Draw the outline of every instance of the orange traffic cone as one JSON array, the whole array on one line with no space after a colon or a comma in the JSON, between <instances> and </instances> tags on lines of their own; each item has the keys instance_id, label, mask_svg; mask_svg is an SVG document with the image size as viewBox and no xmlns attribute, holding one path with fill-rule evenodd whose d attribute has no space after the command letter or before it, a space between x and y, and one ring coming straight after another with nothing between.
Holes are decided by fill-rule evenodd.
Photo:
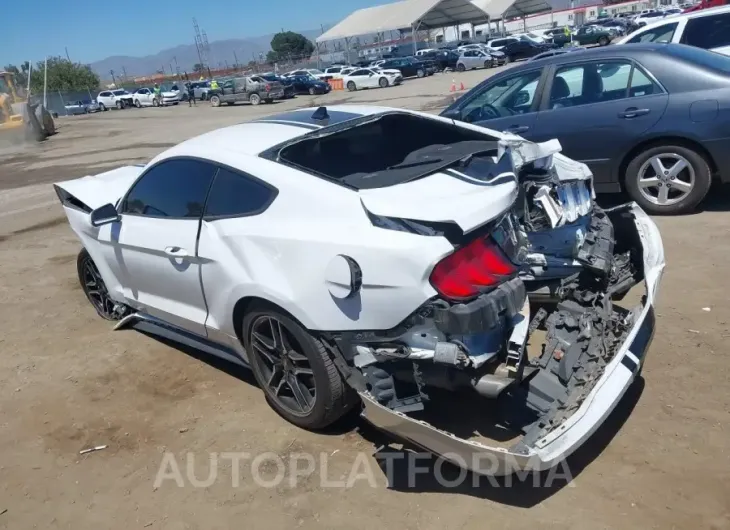
<instances>
[{"instance_id":1,"label":"orange traffic cone","mask_svg":"<svg viewBox=\"0 0 730 530\"><path fill-rule=\"evenodd\" d=\"M456 86L455 79L453 79L452 82L450 90L450 92L455 92L456 90Z\"/></svg>"},{"instance_id":2,"label":"orange traffic cone","mask_svg":"<svg viewBox=\"0 0 730 530\"><path fill-rule=\"evenodd\" d=\"M460 84L460 91L464 91L465 89L464 83L462 81Z\"/></svg>"}]
</instances>

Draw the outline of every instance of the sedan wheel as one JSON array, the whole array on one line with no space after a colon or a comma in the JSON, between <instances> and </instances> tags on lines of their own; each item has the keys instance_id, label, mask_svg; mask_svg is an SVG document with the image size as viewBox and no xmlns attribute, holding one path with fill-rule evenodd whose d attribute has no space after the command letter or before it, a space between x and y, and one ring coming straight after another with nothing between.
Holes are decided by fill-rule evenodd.
<instances>
[{"instance_id":1,"label":"sedan wheel","mask_svg":"<svg viewBox=\"0 0 730 530\"><path fill-rule=\"evenodd\" d=\"M124 105L122 101L117 101L116 104L116 108L120 110L124 108Z\"/></svg>"},{"instance_id":2,"label":"sedan wheel","mask_svg":"<svg viewBox=\"0 0 730 530\"><path fill-rule=\"evenodd\" d=\"M141 102L139 100L135 100L135 102L134 103L137 108L141 108Z\"/></svg>"},{"instance_id":3,"label":"sedan wheel","mask_svg":"<svg viewBox=\"0 0 730 530\"><path fill-rule=\"evenodd\" d=\"M384 88L388 86L388 81L385 77L381 77L379 80L379 86L382 88Z\"/></svg>"},{"instance_id":4,"label":"sedan wheel","mask_svg":"<svg viewBox=\"0 0 730 530\"><path fill-rule=\"evenodd\" d=\"M295 321L274 307L262 304L250 307L243 320L244 344L255 377L271 406L287 420L303 428L316 429L330 425L346 412L353 403L352 394L346 386L322 342L310 334Z\"/></svg>"},{"instance_id":5,"label":"sedan wheel","mask_svg":"<svg viewBox=\"0 0 730 530\"><path fill-rule=\"evenodd\" d=\"M456 69L460 72L464 72L465 70L466 69L464 64L458 63Z\"/></svg>"},{"instance_id":6,"label":"sedan wheel","mask_svg":"<svg viewBox=\"0 0 730 530\"><path fill-rule=\"evenodd\" d=\"M418 69L416 73L416 74L418 78L422 78L425 76L426 72L422 69Z\"/></svg>"},{"instance_id":7,"label":"sedan wheel","mask_svg":"<svg viewBox=\"0 0 730 530\"><path fill-rule=\"evenodd\" d=\"M105 284L94 262L85 249L79 253L77 260L77 270L80 283L83 290L87 298L100 316L107 320L119 320L121 315L115 311L116 303L109 295Z\"/></svg>"},{"instance_id":8,"label":"sedan wheel","mask_svg":"<svg viewBox=\"0 0 730 530\"><path fill-rule=\"evenodd\" d=\"M352 91L350 92L356 91L356 86L354 82L353 81L349 81L347 84L348 91Z\"/></svg>"},{"instance_id":9,"label":"sedan wheel","mask_svg":"<svg viewBox=\"0 0 730 530\"><path fill-rule=\"evenodd\" d=\"M310 95L315 95L316 93L316 91L314 87L310 87L308 91Z\"/></svg>"},{"instance_id":10,"label":"sedan wheel","mask_svg":"<svg viewBox=\"0 0 730 530\"><path fill-rule=\"evenodd\" d=\"M627 165L626 178L626 188L634 200L650 213L661 214L674 214L685 213L695 208L708 193L711 182L711 172L705 159L696 152L686 147L674 145L651 148L638 155Z\"/></svg>"},{"instance_id":11,"label":"sedan wheel","mask_svg":"<svg viewBox=\"0 0 730 530\"><path fill-rule=\"evenodd\" d=\"M101 111L102 112L107 110L107 109L103 103L100 103L99 106L99 111Z\"/></svg>"}]
</instances>

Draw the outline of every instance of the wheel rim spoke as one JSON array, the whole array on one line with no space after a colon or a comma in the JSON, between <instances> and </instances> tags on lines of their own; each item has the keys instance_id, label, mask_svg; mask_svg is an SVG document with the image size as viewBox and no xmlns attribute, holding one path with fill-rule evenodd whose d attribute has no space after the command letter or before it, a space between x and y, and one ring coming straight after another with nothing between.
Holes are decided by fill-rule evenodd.
<instances>
[{"instance_id":1,"label":"wheel rim spoke","mask_svg":"<svg viewBox=\"0 0 730 530\"><path fill-rule=\"evenodd\" d=\"M276 365L279 359L275 357L272 351L264 347L259 344L260 339L252 341L252 345L272 366Z\"/></svg>"},{"instance_id":2,"label":"wheel rim spoke","mask_svg":"<svg viewBox=\"0 0 730 530\"><path fill-rule=\"evenodd\" d=\"M682 171L688 167L688 163L683 159L679 159L668 171L668 175L671 177L677 177Z\"/></svg>"},{"instance_id":3,"label":"wheel rim spoke","mask_svg":"<svg viewBox=\"0 0 730 530\"><path fill-rule=\"evenodd\" d=\"M662 175L663 175L666 170L660 158L658 157L653 157L651 160L651 165L655 172L657 176Z\"/></svg>"},{"instance_id":4,"label":"wheel rim spoke","mask_svg":"<svg viewBox=\"0 0 730 530\"><path fill-rule=\"evenodd\" d=\"M660 181L657 177L650 177L648 178L644 178L639 180L639 186L642 188L650 188L657 187Z\"/></svg>"},{"instance_id":5,"label":"wheel rim spoke","mask_svg":"<svg viewBox=\"0 0 730 530\"><path fill-rule=\"evenodd\" d=\"M296 403L303 412L310 408L310 403L311 397L309 394L309 390L305 388L294 374L288 374L286 378L287 384L292 392Z\"/></svg>"},{"instance_id":6,"label":"wheel rim spoke","mask_svg":"<svg viewBox=\"0 0 730 530\"><path fill-rule=\"evenodd\" d=\"M658 196L657 199L660 205L661 204L665 204L668 202L669 196L669 188L665 185L659 188Z\"/></svg>"},{"instance_id":7,"label":"wheel rim spoke","mask_svg":"<svg viewBox=\"0 0 730 530\"><path fill-rule=\"evenodd\" d=\"M676 180L671 183L672 188L676 189L686 194L690 192L692 188L692 184L681 180Z\"/></svg>"}]
</instances>

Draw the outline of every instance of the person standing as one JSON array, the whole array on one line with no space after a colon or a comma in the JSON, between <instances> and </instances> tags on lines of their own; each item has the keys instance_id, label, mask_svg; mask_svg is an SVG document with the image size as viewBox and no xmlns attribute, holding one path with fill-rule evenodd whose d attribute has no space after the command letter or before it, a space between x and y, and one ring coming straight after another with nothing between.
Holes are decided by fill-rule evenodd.
<instances>
[{"instance_id":1,"label":"person standing","mask_svg":"<svg viewBox=\"0 0 730 530\"><path fill-rule=\"evenodd\" d=\"M153 92L154 90L154 96L158 102L158 106L162 106L162 103L161 90L158 84L156 83L155 82Z\"/></svg>"},{"instance_id":2,"label":"person standing","mask_svg":"<svg viewBox=\"0 0 730 530\"><path fill-rule=\"evenodd\" d=\"M189 106L192 107L193 105L197 106L195 99L195 95L194 90L192 83L188 82L186 86L188 97Z\"/></svg>"}]
</instances>

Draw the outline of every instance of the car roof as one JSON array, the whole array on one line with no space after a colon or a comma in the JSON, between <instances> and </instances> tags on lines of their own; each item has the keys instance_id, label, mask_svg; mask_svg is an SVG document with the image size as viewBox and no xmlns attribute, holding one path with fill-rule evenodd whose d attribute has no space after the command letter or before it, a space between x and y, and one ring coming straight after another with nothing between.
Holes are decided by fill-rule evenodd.
<instances>
[{"instance_id":1,"label":"car roof","mask_svg":"<svg viewBox=\"0 0 730 530\"><path fill-rule=\"evenodd\" d=\"M216 153L233 153L251 156L255 156L275 146L323 128L366 116L401 110L387 107L350 105L325 107L330 118L327 122L319 121L311 117L318 107L295 110L272 115L255 120L215 130L187 140L158 155L158 160L176 156L199 156L203 158L216 159Z\"/></svg>"},{"instance_id":2,"label":"car roof","mask_svg":"<svg viewBox=\"0 0 730 530\"><path fill-rule=\"evenodd\" d=\"M623 44L633 36L637 34L663 25L667 23L703 17L730 11L730 5L713 7L687 13L678 14L670 17L665 17L657 21L646 25L632 32L615 44Z\"/></svg>"},{"instance_id":3,"label":"car roof","mask_svg":"<svg viewBox=\"0 0 730 530\"><path fill-rule=\"evenodd\" d=\"M563 53L539 60L540 65L578 61L582 61L607 57L621 57L641 55L652 53L660 52L671 46L682 46L677 44L641 43L636 43L629 46L607 46L588 48L578 54L574 53ZM521 70L534 68L537 62L529 61L510 69L506 72L516 72Z\"/></svg>"}]
</instances>

